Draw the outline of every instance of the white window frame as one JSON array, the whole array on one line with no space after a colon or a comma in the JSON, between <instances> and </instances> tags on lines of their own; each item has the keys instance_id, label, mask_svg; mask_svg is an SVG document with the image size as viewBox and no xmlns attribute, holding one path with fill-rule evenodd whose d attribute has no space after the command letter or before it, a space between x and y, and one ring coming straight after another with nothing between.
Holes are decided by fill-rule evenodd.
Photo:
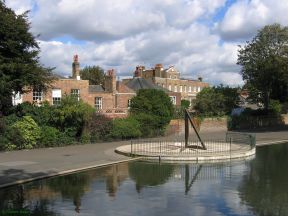
<instances>
[{"instance_id":1,"label":"white window frame","mask_svg":"<svg viewBox=\"0 0 288 216\"><path fill-rule=\"evenodd\" d=\"M78 102L80 99L80 89L71 89L71 96L75 96L73 97L77 98Z\"/></svg>"},{"instance_id":2,"label":"white window frame","mask_svg":"<svg viewBox=\"0 0 288 216\"><path fill-rule=\"evenodd\" d=\"M173 105L176 105L176 96L169 96Z\"/></svg>"},{"instance_id":3,"label":"white window frame","mask_svg":"<svg viewBox=\"0 0 288 216\"><path fill-rule=\"evenodd\" d=\"M189 92L193 91L192 90L192 87L190 85L189 87Z\"/></svg>"},{"instance_id":4,"label":"white window frame","mask_svg":"<svg viewBox=\"0 0 288 216\"><path fill-rule=\"evenodd\" d=\"M42 102L43 100L43 93L44 92L40 91L33 90L32 97L33 102Z\"/></svg>"},{"instance_id":5,"label":"white window frame","mask_svg":"<svg viewBox=\"0 0 288 216\"><path fill-rule=\"evenodd\" d=\"M127 106L129 109L131 106L131 99L128 99Z\"/></svg>"},{"instance_id":6,"label":"white window frame","mask_svg":"<svg viewBox=\"0 0 288 216\"><path fill-rule=\"evenodd\" d=\"M61 102L62 92L61 94L61 89L52 89L52 104L55 105L59 105Z\"/></svg>"},{"instance_id":7,"label":"white window frame","mask_svg":"<svg viewBox=\"0 0 288 216\"><path fill-rule=\"evenodd\" d=\"M180 86L180 92L184 91L183 90L183 86L181 84Z\"/></svg>"},{"instance_id":8,"label":"white window frame","mask_svg":"<svg viewBox=\"0 0 288 216\"><path fill-rule=\"evenodd\" d=\"M171 92L172 89L171 84L170 86L169 84L168 88Z\"/></svg>"},{"instance_id":9,"label":"white window frame","mask_svg":"<svg viewBox=\"0 0 288 216\"><path fill-rule=\"evenodd\" d=\"M175 85L174 88L174 92L177 92L177 85Z\"/></svg>"},{"instance_id":10,"label":"white window frame","mask_svg":"<svg viewBox=\"0 0 288 216\"><path fill-rule=\"evenodd\" d=\"M103 107L103 101L102 97L95 97L94 106L95 104L95 109L97 110L101 110Z\"/></svg>"}]
</instances>

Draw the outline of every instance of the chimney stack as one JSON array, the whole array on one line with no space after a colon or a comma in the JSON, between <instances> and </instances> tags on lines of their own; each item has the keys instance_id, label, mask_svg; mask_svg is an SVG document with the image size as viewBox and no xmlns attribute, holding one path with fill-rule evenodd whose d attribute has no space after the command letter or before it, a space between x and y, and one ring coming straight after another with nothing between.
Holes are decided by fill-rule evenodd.
<instances>
[{"instance_id":1,"label":"chimney stack","mask_svg":"<svg viewBox=\"0 0 288 216\"><path fill-rule=\"evenodd\" d=\"M80 64L78 60L78 55L76 55L78 54L74 55L72 66L72 78L78 80L80 80Z\"/></svg>"},{"instance_id":2,"label":"chimney stack","mask_svg":"<svg viewBox=\"0 0 288 216\"><path fill-rule=\"evenodd\" d=\"M109 92L116 93L116 74L114 70L115 69L111 69L106 72L104 85L105 91Z\"/></svg>"}]
</instances>

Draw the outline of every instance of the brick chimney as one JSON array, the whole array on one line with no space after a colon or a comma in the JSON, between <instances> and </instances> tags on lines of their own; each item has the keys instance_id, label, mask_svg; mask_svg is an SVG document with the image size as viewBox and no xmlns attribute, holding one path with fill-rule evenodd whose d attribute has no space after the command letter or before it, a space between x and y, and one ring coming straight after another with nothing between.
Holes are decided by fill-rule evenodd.
<instances>
[{"instance_id":1,"label":"brick chimney","mask_svg":"<svg viewBox=\"0 0 288 216\"><path fill-rule=\"evenodd\" d=\"M74 55L73 59L72 68L72 78L78 80L82 79L80 77L80 64L78 60L78 55L76 55L78 54Z\"/></svg>"},{"instance_id":2,"label":"brick chimney","mask_svg":"<svg viewBox=\"0 0 288 216\"><path fill-rule=\"evenodd\" d=\"M162 74L163 69L163 65L161 64L156 64L155 67L155 77L163 77Z\"/></svg>"},{"instance_id":3,"label":"brick chimney","mask_svg":"<svg viewBox=\"0 0 288 216\"><path fill-rule=\"evenodd\" d=\"M107 71L105 77L104 85L105 91L109 92L116 93L116 74L114 70L115 69L111 69Z\"/></svg>"},{"instance_id":4,"label":"brick chimney","mask_svg":"<svg viewBox=\"0 0 288 216\"><path fill-rule=\"evenodd\" d=\"M142 77L143 74L141 73L145 70L145 66L138 65L137 67L136 65L136 69L134 73L134 77Z\"/></svg>"}]
</instances>

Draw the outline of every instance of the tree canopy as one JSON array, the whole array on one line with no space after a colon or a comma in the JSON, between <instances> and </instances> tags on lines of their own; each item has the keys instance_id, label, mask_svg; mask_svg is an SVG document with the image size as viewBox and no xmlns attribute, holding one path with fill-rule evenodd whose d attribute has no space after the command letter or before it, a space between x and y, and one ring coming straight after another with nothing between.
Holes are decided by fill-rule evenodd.
<instances>
[{"instance_id":1,"label":"tree canopy","mask_svg":"<svg viewBox=\"0 0 288 216\"><path fill-rule=\"evenodd\" d=\"M198 111L201 115L206 116L222 116L226 114L229 114L233 108L237 106L238 94L237 92L238 88L233 88L226 86L220 85L220 86L204 88L201 92L197 94L195 102L195 110Z\"/></svg>"},{"instance_id":2,"label":"tree canopy","mask_svg":"<svg viewBox=\"0 0 288 216\"><path fill-rule=\"evenodd\" d=\"M83 80L89 80L89 84L92 85L96 85L103 84L104 80L104 70L99 66L87 66L80 71L80 75Z\"/></svg>"},{"instance_id":3,"label":"tree canopy","mask_svg":"<svg viewBox=\"0 0 288 216\"><path fill-rule=\"evenodd\" d=\"M274 99L282 101L287 100L288 68L288 27L283 27L278 24L274 24L272 25L268 25L261 29L255 37L251 41L247 41L245 45L240 47L237 64L242 66L241 73L244 80L250 88L250 91L257 91L257 96L264 105L265 109L268 109L270 99Z\"/></svg>"},{"instance_id":4,"label":"tree canopy","mask_svg":"<svg viewBox=\"0 0 288 216\"><path fill-rule=\"evenodd\" d=\"M130 113L140 122L141 126L141 131L144 136L153 136L158 132L161 134L169 123L173 116L174 108L170 98L165 92L161 90L151 89L142 89L137 92L137 96L133 97L131 101Z\"/></svg>"},{"instance_id":5,"label":"tree canopy","mask_svg":"<svg viewBox=\"0 0 288 216\"><path fill-rule=\"evenodd\" d=\"M40 65L38 56L40 49L34 36L29 32L30 26L27 16L28 11L20 15L16 15L14 11L6 6L4 2L0 0L0 115L6 111L11 106L13 93L29 91L33 88L44 90L47 88L53 79L51 69L45 68Z\"/></svg>"}]
</instances>

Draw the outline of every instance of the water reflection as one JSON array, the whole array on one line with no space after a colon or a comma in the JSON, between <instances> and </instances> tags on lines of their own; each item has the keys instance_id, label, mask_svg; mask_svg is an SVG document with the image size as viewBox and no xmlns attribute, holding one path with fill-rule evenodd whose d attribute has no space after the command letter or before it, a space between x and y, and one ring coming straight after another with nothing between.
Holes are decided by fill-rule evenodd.
<instances>
[{"instance_id":1,"label":"water reflection","mask_svg":"<svg viewBox=\"0 0 288 216\"><path fill-rule=\"evenodd\" d=\"M253 160L213 164L165 164L141 162L124 163L112 166L79 173L42 180L0 190L0 215L7 215L7 210L24 210L31 215L139 215L258 215L288 215L288 174L286 170L288 159L288 145L276 145L278 146L262 147L257 150L257 157Z\"/></svg>"},{"instance_id":2,"label":"water reflection","mask_svg":"<svg viewBox=\"0 0 288 216\"><path fill-rule=\"evenodd\" d=\"M135 181L136 187L137 192L140 193L142 188L148 186L155 186L163 184L167 182L172 175L174 171L174 165L169 164L153 163L136 162L134 163L130 163L129 166L129 174L131 178Z\"/></svg>"},{"instance_id":3,"label":"water reflection","mask_svg":"<svg viewBox=\"0 0 288 216\"><path fill-rule=\"evenodd\" d=\"M246 203L251 206L255 215L261 215L266 216L277 215L281 216L284 215L288 215L288 171L287 173L288 144L284 145L280 145L261 147L257 148L257 154L256 159L249 164L251 171L244 176L239 188L239 190L241 193L241 199Z\"/></svg>"}]
</instances>

